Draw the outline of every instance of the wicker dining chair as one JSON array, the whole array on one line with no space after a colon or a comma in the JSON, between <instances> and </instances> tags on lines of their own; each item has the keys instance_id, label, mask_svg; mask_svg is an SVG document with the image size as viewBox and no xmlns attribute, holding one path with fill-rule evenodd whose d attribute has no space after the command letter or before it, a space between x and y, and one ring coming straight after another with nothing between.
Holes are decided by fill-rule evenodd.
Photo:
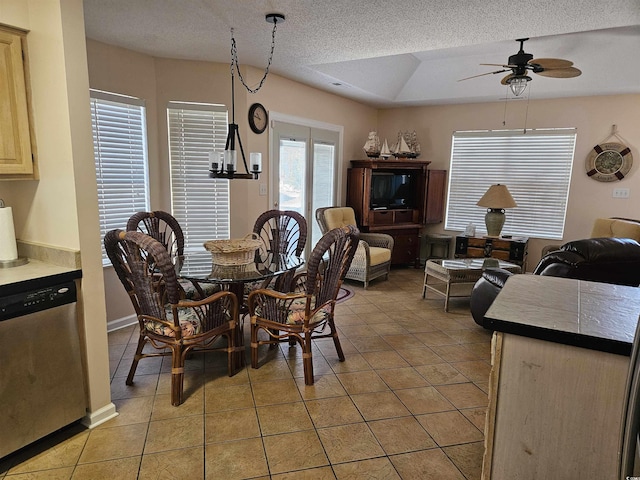
<instances>
[{"instance_id":1,"label":"wicker dining chair","mask_svg":"<svg viewBox=\"0 0 640 480\"><path fill-rule=\"evenodd\" d=\"M306 219L299 213L291 210L283 211L274 209L264 212L256 219L253 230L262 242L262 246L258 249L257 253L261 258L266 259L275 254L302 256L306 245L308 228ZM284 292L291 291L295 270L276 278L274 288ZM258 283L248 283L246 287L246 295L256 288L265 288L268 284Z\"/></svg>"},{"instance_id":2,"label":"wicker dining chair","mask_svg":"<svg viewBox=\"0 0 640 480\"><path fill-rule=\"evenodd\" d=\"M140 211L131 216L128 221L126 227L126 231L137 231L148 235L160 242L166 249L171 259L184 254L185 240L183 231L178 221L170 213L163 211ZM201 299L214 293L221 290L220 286L214 283L201 283L184 279L179 279L179 284L184 291L186 298L195 299Z\"/></svg>"},{"instance_id":3,"label":"wicker dining chair","mask_svg":"<svg viewBox=\"0 0 640 480\"><path fill-rule=\"evenodd\" d=\"M175 270L165 246L150 236L143 233L116 229L106 233L104 240L105 249L119 278L130 297L138 317L139 337L134 357L126 381L126 385L132 385L138 362L143 358L163 356L172 356L171 381L171 405L178 406L183 402L183 388L185 357L192 352L217 351L227 352L228 376L233 375L243 353L243 348L236 345L238 318L238 300L232 292L218 292L202 300L185 300L179 286ZM147 344L156 350L144 351ZM225 337L227 342L218 339Z\"/></svg>"},{"instance_id":4,"label":"wicker dining chair","mask_svg":"<svg viewBox=\"0 0 640 480\"><path fill-rule=\"evenodd\" d=\"M320 338L332 338L340 361L345 359L334 320L334 314L336 299L344 278L353 259L358 244L359 232L355 226L347 226L329 231L318 242L311 253L306 271L297 275L295 284L304 286L301 292L283 293L267 289L254 290L249 296L249 310L251 318L251 358L252 368L258 368L258 350L260 345L295 341L302 347L305 384L312 385L314 381L311 341ZM259 331L266 332L266 339L259 339Z\"/></svg>"},{"instance_id":5,"label":"wicker dining chair","mask_svg":"<svg viewBox=\"0 0 640 480\"><path fill-rule=\"evenodd\" d=\"M388 234L374 233L360 233L360 240L359 245L350 268L346 276L347 279L359 281L364 283L364 288L367 289L370 281L380 277L388 278L391 266L391 256L394 245L394 238ZM349 207L324 207L316 210L315 217L323 234L332 229L348 225L357 225L353 208Z\"/></svg>"}]
</instances>

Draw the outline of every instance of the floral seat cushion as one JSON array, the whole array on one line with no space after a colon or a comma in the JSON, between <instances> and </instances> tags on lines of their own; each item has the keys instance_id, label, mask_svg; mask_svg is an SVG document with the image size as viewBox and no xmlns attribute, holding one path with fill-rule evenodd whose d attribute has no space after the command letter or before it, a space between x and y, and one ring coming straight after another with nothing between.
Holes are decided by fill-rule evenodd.
<instances>
[{"instance_id":1,"label":"floral seat cushion","mask_svg":"<svg viewBox=\"0 0 640 480\"><path fill-rule=\"evenodd\" d=\"M289 308L286 323L289 324L297 324L301 325L304 323L304 319L306 302L306 298L294 299ZM317 324L325 321L329 318L330 312L330 306L325 306L316 312L309 320L309 324ZM312 305L315 304L315 298L312 298Z\"/></svg>"},{"instance_id":2,"label":"floral seat cushion","mask_svg":"<svg viewBox=\"0 0 640 480\"><path fill-rule=\"evenodd\" d=\"M199 293L194 285L191 281L184 279L178 279L179 284L185 293L185 298L191 300L199 298ZM198 284L203 291L205 298L209 296L220 291L221 291L220 285L213 283L205 283L203 282Z\"/></svg>"},{"instance_id":3,"label":"floral seat cushion","mask_svg":"<svg viewBox=\"0 0 640 480\"><path fill-rule=\"evenodd\" d=\"M195 335L201 333L202 328L200 320L192 308L179 308L178 311L179 320L183 337ZM158 322L151 320L145 320L145 328L149 331L159 335L170 337L175 337L175 332L170 328ZM167 318L171 318L171 309L168 305L166 309L167 314Z\"/></svg>"}]
</instances>

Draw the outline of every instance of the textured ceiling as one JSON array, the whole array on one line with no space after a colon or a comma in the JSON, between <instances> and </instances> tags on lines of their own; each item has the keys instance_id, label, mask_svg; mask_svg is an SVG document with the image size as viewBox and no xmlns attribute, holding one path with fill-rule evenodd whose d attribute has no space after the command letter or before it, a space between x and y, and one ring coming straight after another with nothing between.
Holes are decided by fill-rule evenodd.
<instances>
[{"instance_id":1,"label":"textured ceiling","mask_svg":"<svg viewBox=\"0 0 640 480\"><path fill-rule=\"evenodd\" d=\"M500 84L501 75L488 75L460 82L459 79L492 71L494 67L479 65L483 63L502 64L520 48L515 38L531 37L524 49L536 58L553 57L571 60L583 73L580 77L565 79L547 78L535 75L531 85L530 98L546 98L640 92L640 0L531 0L527 1L513 0L405 0L399 1L353 0L84 0L86 32L89 38L159 57L230 62L230 29L234 28L240 63L263 68L268 58L272 25L265 22L265 14L273 12L285 14L286 21L277 27L275 53L271 70L286 77L378 107L494 101L504 97L508 88Z\"/></svg>"}]
</instances>

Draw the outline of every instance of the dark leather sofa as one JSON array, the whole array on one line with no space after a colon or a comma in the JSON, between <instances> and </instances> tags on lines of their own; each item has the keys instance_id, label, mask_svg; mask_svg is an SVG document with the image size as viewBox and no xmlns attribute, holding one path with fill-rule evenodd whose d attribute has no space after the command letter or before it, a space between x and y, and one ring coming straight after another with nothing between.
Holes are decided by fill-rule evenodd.
<instances>
[{"instance_id":1,"label":"dark leather sofa","mask_svg":"<svg viewBox=\"0 0 640 480\"><path fill-rule=\"evenodd\" d=\"M544 256L534 270L533 274L544 275L631 286L640 286L640 243L634 240L626 238L591 238L569 242ZM484 271L481 279L477 281L471 293L470 305L472 316L477 324L484 326L484 316L505 283L514 274L502 269L492 268Z\"/></svg>"}]
</instances>

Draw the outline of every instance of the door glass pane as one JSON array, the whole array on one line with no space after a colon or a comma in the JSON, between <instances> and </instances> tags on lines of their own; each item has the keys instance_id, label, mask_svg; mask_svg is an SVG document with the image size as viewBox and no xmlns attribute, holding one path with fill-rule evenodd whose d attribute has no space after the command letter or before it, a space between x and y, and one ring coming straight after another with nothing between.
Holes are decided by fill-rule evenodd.
<instances>
[{"instance_id":1,"label":"door glass pane","mask_svg":"<svg viewBox=\"0 0 640 480\"><path fill-rule=\"evenodd\" d=\"M306 142L288 139L280 139L279 186L279 195L278 204L280 210L293 210L305 216L305 189L306 167Z\"/></svg>"},{"instance_id":2,"label":"door glass pane","mask_svg":"<svg viewBox=\"0 0 640 480\"><path fill-rule=\"evenodd\" d=\"M313 178L311 214L312 221L310 222L312 226L310 230L311 238L311 245L315 245L322 235L314 216L317 208L333 206L334 192L335 164L335 145L327 143L322 143L314 142L313 147Z\"/></svg>"}]
</instances>

